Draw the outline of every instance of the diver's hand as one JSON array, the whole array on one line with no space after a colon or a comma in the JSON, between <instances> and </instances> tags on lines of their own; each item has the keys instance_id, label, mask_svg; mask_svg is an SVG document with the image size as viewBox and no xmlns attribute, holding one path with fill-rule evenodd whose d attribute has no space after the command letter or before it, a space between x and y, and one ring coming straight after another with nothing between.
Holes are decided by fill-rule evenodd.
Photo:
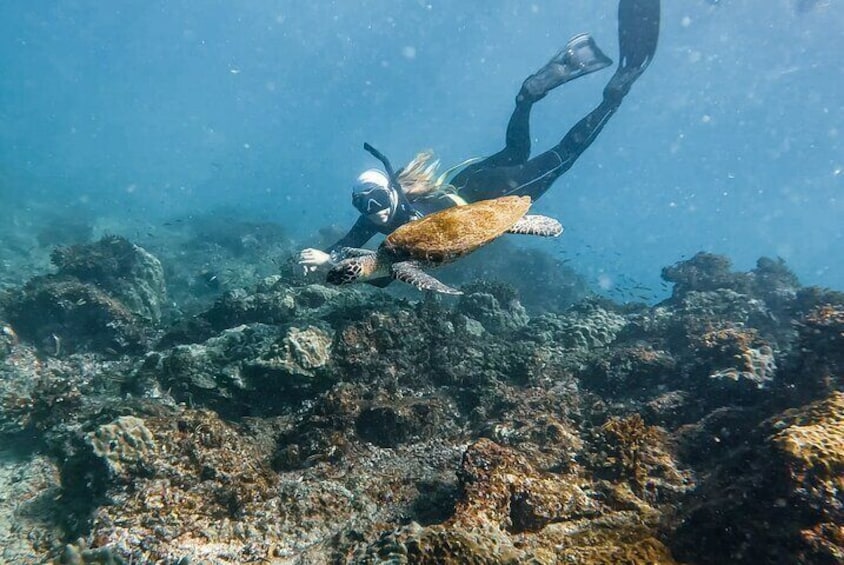
<instances>
[{"instance_id":1,"label":"diver's hand","mask_svg":"<svg viewBox=\"0 0 844 565\"><path fill-rule=\"evenodd\" d=\"M330 254L314 248L308 248L302 250L299 255L298 263L304 267L305 274L316 271L318 268L329 265L331 262L331 258Z\"/></svg>"}]
</instances>

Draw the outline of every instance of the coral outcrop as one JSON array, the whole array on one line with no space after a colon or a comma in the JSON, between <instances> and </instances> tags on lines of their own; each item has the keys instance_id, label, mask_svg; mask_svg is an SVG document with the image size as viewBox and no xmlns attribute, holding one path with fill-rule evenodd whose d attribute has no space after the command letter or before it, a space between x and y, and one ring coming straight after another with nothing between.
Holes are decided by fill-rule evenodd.
<instances>
[{"instance_id":1,"label":"coral outcrop","mask_svg":"<svg viewBox=\"0 0 844 565\"><path fill-rule=\"evenodd\" d=\"M166 298L166 289L163 269L159 260L142 248L119 236L106 236L94 244L79 244L68 247L59 247L53 251L51 258L60 276L71 277L83 283L94 285L124 305L132 314L156 323L160 321Z\"/></svg>"},{"instance_id":2,"label":"coral outcrop","mask_svg":"<svg viewBox=\"0 0 844 565\"><path fill-rule=\"evenodd\" d=\"M166 298L162 266L157 259L141 248L118 236L107 236L97 242L56 249L52 255L53 264L59 269L57 274L34 277L23 288L11 293L5 300L9 324L19 335L54 356L81 351L93 351L112 354L141 352L145 346L148 331L160 321Z\"/></svg>"},{"instance_id":3,"label":"coral outcrop","mask_svg":"<svg viewBox=\"0 0 844 565\"><path fill-rule=\"evenodd\" d=\"M272 412L279 406L300 400L313 389L324 388L330 378L332 335L316 326L299 327L292 325L281 326L253 323L228 329L200 344L178 345L165 351L149 355L137 375L138 380L156 379L173 394L177 400L209 406L227 415Z\"/></svg>"}]
</instances>

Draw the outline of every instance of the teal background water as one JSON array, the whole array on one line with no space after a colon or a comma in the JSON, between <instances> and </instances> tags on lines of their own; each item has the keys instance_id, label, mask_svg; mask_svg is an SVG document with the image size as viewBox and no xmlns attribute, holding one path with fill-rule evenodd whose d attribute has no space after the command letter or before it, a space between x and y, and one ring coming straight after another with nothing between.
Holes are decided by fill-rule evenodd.
<instances>
[{"instance_id":1,"label":"teal background water","mask_svg":"<svg viewBox=\"0 0 844 565\"><path fill-rule=\"evenodd\" d=\"M279 221L303 248L315 242L320 227L336 224L348 228L357 217L349 201L349 184L359 171L375 163L360 147L367 140L402 164L420 149L433 148L446 165L499 150L518 85L575 33L586 31L616 60L616 1L423 1L367 0L355 2L232 1L58 2L14 0L0 3L0 220L8 223L47 207L67 216L91 214L142 239L169 217L223 208L250 217ZM844 154L842 143L844 132L844 3L833 1L809 3L790 0L665 0L660 46L655 60L593 146L536 206L537 211L559 217L568 229L563 239L536 244L565 256L597 285L610 289L623 277L657 286L660 268L701 250L726 254L743 270L762 255L783 257L805 283L844 288ZM608 69L559 88L534 108L532 129L536 151L552 145L596 103L612 71Z\"/></svg>"}]
</instances>

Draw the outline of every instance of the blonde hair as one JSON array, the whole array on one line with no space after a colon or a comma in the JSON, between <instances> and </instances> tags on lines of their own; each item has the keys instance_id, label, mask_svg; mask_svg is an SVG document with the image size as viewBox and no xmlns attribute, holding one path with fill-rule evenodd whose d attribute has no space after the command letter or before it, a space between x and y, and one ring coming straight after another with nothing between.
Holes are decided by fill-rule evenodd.
<instances>
[{"instance_id":1,"label":"blonde hair","mask_svg":"<svg viewBox=\"0 0 844 565\"><path fill-rule=\"evenodd\" d=\"M454 188L444 183L444 178L436 176L440 161L434 158L434 153L430 150L424 150L417 154L398 174L398 180L405 194L411 202L417 200L437 197L443 194L454 193Z\"/></svg>"}]
</instances>

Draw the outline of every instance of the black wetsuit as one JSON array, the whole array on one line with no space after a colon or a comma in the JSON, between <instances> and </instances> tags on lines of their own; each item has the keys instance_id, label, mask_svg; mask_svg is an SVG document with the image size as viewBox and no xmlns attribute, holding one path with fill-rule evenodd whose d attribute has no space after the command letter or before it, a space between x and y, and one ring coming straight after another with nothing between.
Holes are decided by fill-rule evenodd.
<instances>
[{"instance_id":1,"label":"black wetsuit","mask_svg":"<svg viewBox=\"0 0 844 565\"><path fill-rule=\"evenodd\" d=\"M579 156L589 147L618 108L634 82L644 71L655 51L659 32L660 0L619 0L619 30L620 64L604 90L602 102L570 130L555 147L530 159L531 145L529 127L530 109L539 98L531 98L524 87L516 98L516 107L508 123L504 150L468 166L455 175L450 183L467 203L510 195L528 195L535 201L547 191L558 177L571 168ZM348 234L330 248L329 252L345 247L361 247L376 233L388 234L405 223L429 213L455 205L457 201L446 195L411 203L401 194L399 205L389 223L383 225L374 224L365 216L360 217Z\"/></svg>"},{"instance_id":2,"label":"black wetsuit","mask_svg":"<svg viewBox=\"0 0 844 565\"><path fill-rule=\"evenodd\" d=\"M623 94L606 90L603 102L575 125L555 147L533 158L529 158L531 146L529 127L530 111L534 102L521 93L517 96L516 107L510 119L506 133L506 144L503 150L463 169L450 182L460 197L468 203L508 195L528 195L535 201L549 189L556 179L570 168L581 154L588 148L620 105ZM431 213L456 205L456 201L447 195L411 202L403 196L388 224L375 224L362 214L348 233L327 250L332 253L343 247L361 247L377 233L387 235L405 223Z\"/></svg>"},{"instance_id":3,"label":"black wetsuit","mask_svg":"<svg viewBox=\"0 0 844 565\"><path fill-rule=\"evenodd\" d=\"M577 159L592 143L619 106L623 96L613 92L606 92L602 103L574 126L557 145L533 158L529 158L531 147L529 127L529 116L533 101L521 94L517 97L516 108L510 119L506 134L506 144L503 150L479 162L468 166L457 174L451 182L462 198L469 202L495 198L508 195L528 195L535 201L547 191L555 181L573 165Z\"/></svg>"}]
</instances>

